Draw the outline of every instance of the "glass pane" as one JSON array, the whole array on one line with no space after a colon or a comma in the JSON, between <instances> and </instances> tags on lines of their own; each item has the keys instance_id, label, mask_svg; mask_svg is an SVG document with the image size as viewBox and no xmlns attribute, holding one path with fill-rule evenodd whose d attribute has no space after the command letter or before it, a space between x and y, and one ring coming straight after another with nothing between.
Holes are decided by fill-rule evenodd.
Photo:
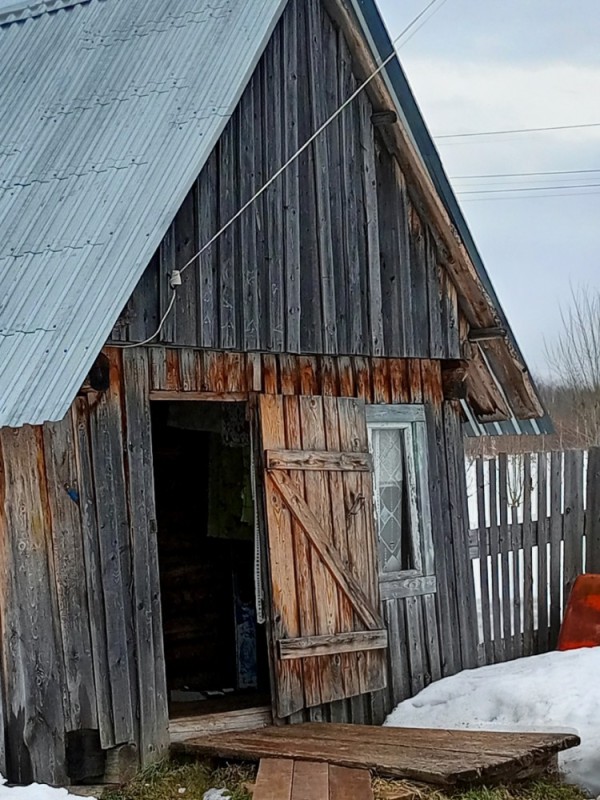
<instances>
[{"instance_id":1,"label":"glass pane","mask_svg":"<svg viewBox=\"0 0 600 800\"><path fill-rule=\"evenodd\" d=\"M411 538L408 487L408 477L406 467L404 434L402 429L387 428L375 429L371 431L375 473L375 501L378 523L380 571L385 572L396 572L412 568Z\"/></svg>"}]
</instances>

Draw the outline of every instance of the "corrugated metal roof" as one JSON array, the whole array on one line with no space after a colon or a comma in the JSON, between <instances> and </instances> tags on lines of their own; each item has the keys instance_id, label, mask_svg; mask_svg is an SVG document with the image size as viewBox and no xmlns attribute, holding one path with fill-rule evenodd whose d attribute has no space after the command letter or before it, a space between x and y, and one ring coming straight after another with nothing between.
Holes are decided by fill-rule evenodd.
<instances>
[{"instance_id":1,"label":"corrugated metal roof","mask_svg":"<svg viewBox=\"0 0 600 800\"><path fill-rule=\"evenodd\" d=\"M114 0L51 0L10 5L0 15L0 426L35 424L63 417L83 379L236 106L285 5L283 0Z\"/></svg>"}]
</instances>

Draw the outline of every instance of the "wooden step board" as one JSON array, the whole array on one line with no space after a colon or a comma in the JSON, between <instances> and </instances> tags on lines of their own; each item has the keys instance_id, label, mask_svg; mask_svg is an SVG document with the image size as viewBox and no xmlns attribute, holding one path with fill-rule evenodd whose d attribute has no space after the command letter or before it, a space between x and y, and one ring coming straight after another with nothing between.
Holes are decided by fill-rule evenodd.
<instances>
[{"instance_id":1,"label":"wooden step board","mask_svg":"<svg viewBox=\"0 0 600 800\"><path fill-rule=\"evenodd\" d=\"M327 763L345 767L372 770L383 776L409 779L442 786L510 781L543 774L555 764L557 753L578 745L581 741L574 734L509 733L400 728L319 723L266 728L262 730L195 737L173 745L174 751L254 761L265 758L279 758Z\"/></svg>"},{"instance_id":2,"label":"wooden step board","mask_svg":"<svg viewBox=\"0 0 600 800\"><path fill-rule=\"evenodd\" d=\"M274 759L270 758L261 760L252 800L373 800L370 772L366 770L346 768L321 762L297 761L290 759Z\"/></svg>"}]
</instances>

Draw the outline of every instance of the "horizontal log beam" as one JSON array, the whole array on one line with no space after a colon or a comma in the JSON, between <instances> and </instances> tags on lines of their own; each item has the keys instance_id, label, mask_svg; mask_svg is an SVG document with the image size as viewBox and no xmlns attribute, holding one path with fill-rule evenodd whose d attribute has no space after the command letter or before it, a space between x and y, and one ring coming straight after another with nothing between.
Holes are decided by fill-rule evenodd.
<instances>
[{"instance_id":1,"label":"horizontal log beam","mask_svg":"<svg viewBox=\"0 0 600 800\"><path fill-rule=\"evenodd\" d=\"M331 655L354 652L385 649L388 645L388 638L387 629L379 630L354 632L339 634L331 634L301 637L293 639L283 639L278 641L279 655L281 659L286 660Z\"/></svg>"},{"instance_id":2,"label":"horizontal log beam","mask_svg":"<svg viewBox=\"0 0 600 800\"><path fill-rule=\"evenodd\" d=\"M265 454L266 466L269 470L281 469L286 470L333 471L348 471L371 472L373 468L372 457L367 453L322 451L310 450L267 450Z\"/></svg>"}]
</instances>

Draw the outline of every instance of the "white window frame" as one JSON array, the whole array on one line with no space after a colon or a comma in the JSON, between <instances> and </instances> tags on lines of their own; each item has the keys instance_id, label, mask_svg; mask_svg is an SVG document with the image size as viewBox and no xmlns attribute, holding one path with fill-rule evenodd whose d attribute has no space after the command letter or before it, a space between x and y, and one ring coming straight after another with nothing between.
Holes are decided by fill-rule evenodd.
<instances>
[{"instance_id":1,"label":"white window frame","mask_svg":"<svg viewBox=\"0 0 600 800\"><path fill-rule=\"evenodd\" d=\"M424 405L371 405L366 407L366 416L370 448L372 452L372 431L376 429L394 429L403 431L406 447L406 459L411 525L410 534L414 568L395 572L384 572L379 568L379 579L381 583L403 580L412 580L434 576L434 559L429 492L429 474L426 419ZM374 497L374 507L377 515L378 498ZM376 518L376 530L379 537L379 523ZM374 473L374 490L376 493L376 477ZM379 541L377 551L379 555Z\"/></svg>"}]
</instances>

